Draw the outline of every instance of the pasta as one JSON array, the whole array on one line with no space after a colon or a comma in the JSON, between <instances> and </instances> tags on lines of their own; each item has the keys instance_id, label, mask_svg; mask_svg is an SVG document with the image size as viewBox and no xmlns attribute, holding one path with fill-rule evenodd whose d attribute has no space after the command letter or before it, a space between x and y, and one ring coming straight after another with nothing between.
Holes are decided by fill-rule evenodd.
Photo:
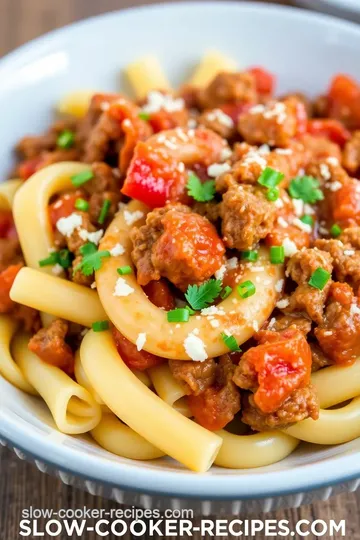
<instances>
[{"instance_id":1,"label":"pasta","mask_svg":"<svg viewBox=\"0 0 360 540\"><path fill-rule=\"evenodd\" d=\"M90 331L86 335L82 343L80 352L82 365L92 385L107 405L119 418L140 435L165 453L173 457L191 469L200 472L205 472L210 467L221 445L221 439L216 435L209 432L178 413L149 390L137 379L120 359L115 348L109 333L105 332L97 334ZM102 371L98 373L96 360L101 354L102 360ZM124 383L121 394L117 389L120 379Z\"/></svg>"},{"instance_id":2,"label":"pasta","mask_svg":"<svg viewBox=\"0 0 360 540\"><path fill-rule=\"evenodd\" d=\"M13 351L15 359L26 378L38 392L49 408L56 424L59 430L67 434L79 434L88 432L96 426L100 422L101 416L101 410L99 405L86 389L75 382L61 370L42 361L28 349L28 336L24 335L20 335L15 338Z\"/></svg>"},{"instance_id":3,"label":"pasta","mask_svg":"<svg viewBox=\"0 0 360 540\"><path fill-rule=\"evenodd\" d=\"M72 91L57 103L57 113L63 117L42 136L27 137L16 146L19 157L15 178L0 184L0 374L11 384L46 403L59 430L67 434L90 433L95 443L119 457L143 461L169 456L194 472L205 473L212 466L239 469L268 466L288 457L303 442L328 445L341 444L360 437L360 303L357 291L360 281L359 159L357 134L360 118L353 102L335 92L337 85L360 93L360 85L344 75L336 76L325 101L333 105L318 118L312 119L298 95L274 98L274 76L261 66L237 71L236 63L217 51L208 51L186 85L174 91L155 56L147 56L128 65L124 71L137 99L85 90Z\"/></svg>"}]
</instances>

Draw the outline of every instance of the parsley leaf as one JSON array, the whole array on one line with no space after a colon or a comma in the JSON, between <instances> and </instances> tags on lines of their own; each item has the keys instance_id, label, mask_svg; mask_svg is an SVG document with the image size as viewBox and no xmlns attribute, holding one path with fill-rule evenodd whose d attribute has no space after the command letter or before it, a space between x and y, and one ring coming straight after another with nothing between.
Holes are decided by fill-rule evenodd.
<instances>
[{"instance_id":1,"label":"parsley leaf","mask_svg":"<svg viewBox=\"0 0 360 540\"><path fill-rule=\"evenodd\" d=\"M185 294L186 299L190 305L194 310L200 310L210 306L219 295L222 289L222 281L215 279L211 279L204 283L199 286L195 285L189 285L187 290Z\"/></svg>"},{"instance_id":2,"label":"parsley leaf","mask_svg":"<svg viewBox=\"0 0 360 540\"><path fill-rule=\"evenodd\" d=\"M110 252L106 250L101 251L97 251L97 247L94 243L88 242L80 248L80 252L83 257L81 261L74 269L74 273L80 270L85 276L89 276L95 271L99 270L101 267L101 263L102 259L106 257L110 257Z\"/></svg>"},{"instance_id":3,"label":"parsley leaf","mask_svg":"<svg viewBox=\"0 0 360 540\"><path fill-rule=\"evenodd\" d=\"M323 192L319 188L319 182L315 177L305 175L297 177L291 180L289 187L289 193L292 198L298 199L302 199L305 203L312 204L316 202L324 199Z\"/></svg>"},{"instance_id":4,"label":"parsley leaf","mask_svg":"<svg viewBox=\"0 0 360 540\"><path fill-rule=\"evenodd\" d=\"M213 199L215 195L215 180L209 180L202 183L198 176L192 172L189 175L188 181L186 186L188 191L189 195L199 202L207 202Z\"/></svg>"}]
</instances>

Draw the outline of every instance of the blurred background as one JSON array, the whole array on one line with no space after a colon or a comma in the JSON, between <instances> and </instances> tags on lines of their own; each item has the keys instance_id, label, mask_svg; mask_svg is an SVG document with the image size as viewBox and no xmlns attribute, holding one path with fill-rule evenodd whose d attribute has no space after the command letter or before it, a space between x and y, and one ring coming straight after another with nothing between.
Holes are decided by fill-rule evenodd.
<instances>
[{"instance_id":1,"label":"blurred background","mask_svg":"<svg viewBox=\"0 0 360 540\"><path fill-rule=\"evenodd\" d=\"M31 465L21 460L8 450L0 447L0 540L18 540L18 528L22 509L31 505L35 508L50 508L56 510L63 508L112 508L119 506L114 502L95 497L65 485L56 479L41 473ZM38 36L54 29L79 20L106 12L143 4L151 4L151 0L0 0L0 56ZM360 540L360 494L344 494L326 501L292 510L286 510L266 514L266 519L286 519L293 523L301 519L346 520L346 538L353 540ZM277 4L292 5L293 1L279 0ZM88 533L85 540L95 540L95 535ZM124 540L130 540L133 536L128 534ZM63 540L68 537L62 536L56 538ZM194 539L199 540L200 536L194 535ZM241 516L258 518L263 516ZM311 534L307 539L311 540L314 538ZM261 540L264 536L260 535L256 537ZM306 29L304 29L304 37L306 40ZM312 0L315 4L319 0ZM337 534L334 538L340 538Z\"/></svg>"}]
</instances>

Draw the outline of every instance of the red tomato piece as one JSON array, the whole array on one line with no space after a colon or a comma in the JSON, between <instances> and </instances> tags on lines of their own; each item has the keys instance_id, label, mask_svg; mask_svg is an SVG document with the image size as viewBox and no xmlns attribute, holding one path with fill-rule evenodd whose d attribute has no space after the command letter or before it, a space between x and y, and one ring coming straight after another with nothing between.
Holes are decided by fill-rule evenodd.
<instances>
[{"instance_id":1,"label":"red tomato piece","mask_svg":"<svg viewBox=\"0 0 360 540\"><path fill-rule=\"evenodd\" d=\"M234 124L237 124L238 119L241 114L245 113L254 105L253 103L243 102L240 102L236 103L226 103L218 107L233 120Z\"/></svg>"},{"instance_id":2,"label":"red tomato piece","mask_svg":"<svg viewBox=\"0 0 360 540\"><path fill-rule=\"evenodd\" d=\"M214 387L208 388L198 396L192 395L188 396L188 404L193 416L200 425L211 431L216 431L225 427L234 417L234 413L231 407L227 406L227 400L228 396L222 389Z\"/></svg>"},{"instance_id":3,"label":"red tomato piece","mask_svg":"<svg viewBox=\"0 0 360 540\"><path fill-rule=\"evenodd\" d=\"M19 164L18 169L18 173L19 177L23 180L26 180L34 174L41 166L43 160L43 156L37 156L37 157L29 159L26 160Z\"/></svg>"},{"instance_id":4,"label":"red tomato piece","mask_svg":"<svg viewBox=\"0 0 360 540\"><path fill-rule=\"evenodd\" d=\"M271 73L265 69L261 67L253 67L248 70L248 72L255 76L256 85L257 93L265 95L273 94L275 86L275 76Z\"/></svg>"},{"instance_id":5,"label":"red tomato piece","mask_svg":"<svg viewBox=\"0 0 360 540\"><path fill-rule=\"evenodd\" d=\"M175 300L174 296L171 291L169 286L165 280L154 281L153 280L143 287L145 293L148 297L151 302L158 307L163 309L169 311L175 308Z\"/></svg>"},{"instance_id":6,"label":"red tomato piece","mask_svg":"<svg viewBox=\"0 0 360 540\"><path fill-rule=\"evenodd\" d=\"M339 120L331 119L313 119L307 121L307 132L314 136L320 136L325 137L329 139L333 142L343 147L346 142L351 138L351 134L344 126Z\"/></svg>"},{"instance_id":7,"label":"red tomato piece","mask_svg":"<svg viewBox=\"0 0 360 540\"><path fill-rule=\"evenodd\" d=\"M344 121L348 128L355 129L360 127L360 86L356 81L347 75L339 74L334 77L331 83L328 94L328 114L330 117L337 118Z\"/></svg>"},{"instance_id":8,"label":"red tomato piece","mask_svg":"<svg viewBox=\"0 0 360 540\"><path fill-rule=\"evenodd\" d=\"M310 234L305 231L301 230L297 227L293 225L289 224L287 228L280 227L276 222L271 233L267 234L265 241L267 246L281 246L286 238L289 238L295 244L298 249L306 248L310 247Z\"/></svg>"},{"instance_id":9,"label":"red tomato piece","mask_svg":"<svg viewBox=\"0 0 360 540\"><path fill-rule=\"evenodd\" d=\"M112 329L112 333L115 344L119 354L126 365L131 369L135 369L142 371L158 365L164 363L166 359L154 355L144 350L138 351L136 345L131 342L127 339L114 327Z\"/></svg>"},{"instance_id":10,"label":"red tomato piece","mask_svg":"<svg viewBox=\"0 0 360 540\"><path fill-rule=\"evenodd\" d=\"M53 228L55 228L57 221L63 217L67 217L72 214L76 210L75 203L78 198L86 198L82 191L76 191L74 192L66 193L62 195L54 202L49 205L49 216L50 222Z\"/></svg>"},{"instance_id":11,"label":"red tomato piece","mask_svg":"<svg viewBox=\"0 0 360 540\"><path fill-rule=\"evenodd\" d=\"M17 238L17 233L13 218L12 212L10 211L9 211L4 210L0 211L0 238Z\"/></svg>"},{"instance_id":12,"label":"red tomato piece","mask_svg":"<svg viewBox=\"0 0 360 540\"><path fill-rule=\"evenodd\" d=\"M312 357L310 348L305 337L298 330L288 330L283 332L267 332L264 337L265 342L245 352L242 359L252 365L257 373L259 386L254 395L254 399L256 404L263 413L274 413L290 395L294 390L306 386L310 381Z\"/></svg>"},{"instance_id":13,"label":"red tomato piece","mask_svg":"<svg viewBox=\"0 0 360 540\"><path fill-rule=\"evenodd\" d=\"M10 298L10 291L14 281L18 273L23 265L20 263L8 267L0 273L0 313L5 313L9 311L12 307L14 303Z\"/></svg>"},{"instance_id":14,"label":"red tomato piece","mask_svg":"<svg viewBox=\"0 0 360 540\"><path fill-rule=\"evenodd\" d=\"M351 304L353 300L353 291L350 285L343 283L336 282L331 285L330 296L336 301L345 306Z\"/></svg>"},{"instance_id":15,"label":"red tomato piece","mask_svg":"<svg viewBox=\"0 0 360 540\"><path fill-rule=\"evenodd\" d=\"M360 181L350 177L349 180L338 190L331 194L331 203L334 222L338 223L344 227L358 225L360 225Z\"/></svg>"}]
</instances>

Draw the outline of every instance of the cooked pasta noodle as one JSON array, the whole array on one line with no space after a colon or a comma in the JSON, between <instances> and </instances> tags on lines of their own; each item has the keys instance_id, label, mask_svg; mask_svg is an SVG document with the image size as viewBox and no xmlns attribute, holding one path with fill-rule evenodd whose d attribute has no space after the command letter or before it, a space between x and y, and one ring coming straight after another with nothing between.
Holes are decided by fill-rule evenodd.
<instances>
[{"instance_id":1,"label":"cooked pasta noodle","mask_svg":"<svg viewBox=\"0 0 360 540\"><path fill-rule=\"evenodd\" d=\"M111 249L119 242L125 249L124 254L107 259L96 274L97 289L102 303L110 319L126 338L135 343L139 333L146 331L147 337L144 349L156 355L174 359L189 359L183 344L188 334L197 328L199 338L203 340L209 357L215 357L227 352L228 348L219 337L219 331L211 326L210 321L204 316L200 321L194 317L177 328L167 321L166 313L152 304L136 281L134 274L127 276L127 283L135 290L131 295L120 297L113 296L117 277L116 267L133 266L130 254L131 245L129 237L129 227L124 217L124 212L146 211L144 206L134 201L119 212L108 228L100 244L100 249ZM253 273L250 268L242 274L244 281L253 279L257 281L256 294L241 302L236 301L236 290L218 306L226 312L222 318L222 326L229 329L240 345L253 335L255 323L260 328L273 309L276 301L275 285L282 276L282 268L270 264L266 250L261 250L257 268L260 270Z\"/></svg>"},{"instance_id":2,"label":"cooked pasta noodle","mask_svg":"<svg viewBox=\"0 0 360 540\"><path fill-rule=\"evenodd\" d=\"M189 84L198 87L204 87L220 72L227 71L231 72L236 70L236 64L233 60L217 51L209 51L203 58L190 79Z\"/></svg>"},{"instance_id":3,"label":"cooked pasta noodle","mask_svg":"<svg viewBox=\"0 0 360 540\"><path fill-rule=\"evenodd\" d=\"M30 394L37 395L37 391L35 389L26 379L13 357L11 350L11 342L18 327L18 323L12 318L6 315L0 315L0 374L13 385L22 390Z\"/></svg>"},{"instance_id":4,"label":"cooked pasta noodle","mask_svg":"<svg viewBox=\"0 0 360 540\"><path fill-rule=\"evenodd\" d=\"M357 359L353 365L345 366L331 366L317 372L312 375L312 382L316 387L321 407L325 409L344 402L360 395L360 359Z\"/></svg>"},{"instance_id":5,"label":"cooked pasta noodle","mask_svg":"<svg viewBox=\"0 0 360 540\"><path fill-rule=\"evenodd\" d=\"M19 335L15 337L13 349L14 358L28 381L38 392L49 408L57 426L60 431L67 434L79 434L87 432L94 428L101 420L101 410L99 405L87 390L74 381L60 369L44 362L28 349L29 335Z\"/></svg>"},{"instance_id":6,"label":"cooked pasta noodle","mask_svg":"<svg viewBox=\"0 0 360 540\"><path fill-rule=\"evenodd\" d=\"M295 450L299 443L299 440L289 435L279 432L264 432L251 435L236 435L222 430L216 433L223 439L223 443L219 452L215 460L215 464L224 467L238 469L254 468L268 465L278 462L286 457Z\"/></svg>"},{"instance_id":7,"label":"cooked pasta noodle","mask_svg":"<svg viewBox=\"0 0 360 540\"><path fill-rule=\"evenodd\" d=\"M89 90L79 90L77 91L73 91L65 95L61 99L57 104L56 108L59 113L62 114L75 116L77 118L82 118L86 113L89 107L92 96L97 92Z\"/></svg>"},{"instance_id":8,"label":"cooked pasta noodle","mask_svg":"<svg viewBox=\"0 0 360 540\"><path fill-rule=\"evenodd\" d=\"M131 372L119 357L109 332L96 333L89 331L84 337L80 351L82 365L92 385L107 405L119 418L140 435L165 453L173 457L194 471L204 472L211 466L221 445L221 438L197 425L177 412L142 384ZM98 368L98 358L102 359L100 372ZM119 381L121 381L121 392L119 392Z\"/></svg>"},{"instance_id":9,"label":"cooked pasta noodle","mask_svg":"<svg viewBox=\"0 0 360 540\"><path fill-rule=\"evenodd\" d=\"M0 183L0 210L10 210L12 209L14 197L16 192L23 183L21 179L11 179L4 182Z\"/></svg>"},{"instance_id":10,"label":"cooked pasta noodle","mask_svg":"<svg viewBox=\"0 0 360 540\"><path fill-rule=\"evenodd\" d=\"M91 432L92 436L98 444L107 450L117 455L131 459L138 460L151 460L161 457L165 454L129 427L124 424L113 414L104 414L100 422Z\"/></svg>"},{"instance_id":11,"label":"cooked pasta noodle","mask_svg":"<svg viewBox=\"0 0 360 540\"><path fill-rule=\"evenodd\" d=\"M167 363L149 369L149 375L150 377L156 392L162 400L167 403L186 416L190 418L191 413L186 403L183 399L186 394L184 388L173 376Z\"/></svg>"},{"instance_id":12,"label":"cooked pasta noodle","mask_svg":"<svg viewBox=\"0 0 360 540\"><path fill-rule=\"evenodd\" d=\"M55 316L89 327L96 321L106 319L106 315L95 291L81 285L53 276L46 274L29 267L23 267L17 275L11 290L11 299L22 304Z\"/></svg>"},{"instance_id":13,"label":"cooked pasta noodle","mask_svg":"<svg viewBox=\"0 0 360 540\"><path fill-rule=\"evenodd\" d=\"M125 73L131 84L137 98L144 99L151 90L171 90L171 86L167 79L157 58L153 56L149 55L130 64L129 63L125 69Z\"/></svg>"}]
</instances>

